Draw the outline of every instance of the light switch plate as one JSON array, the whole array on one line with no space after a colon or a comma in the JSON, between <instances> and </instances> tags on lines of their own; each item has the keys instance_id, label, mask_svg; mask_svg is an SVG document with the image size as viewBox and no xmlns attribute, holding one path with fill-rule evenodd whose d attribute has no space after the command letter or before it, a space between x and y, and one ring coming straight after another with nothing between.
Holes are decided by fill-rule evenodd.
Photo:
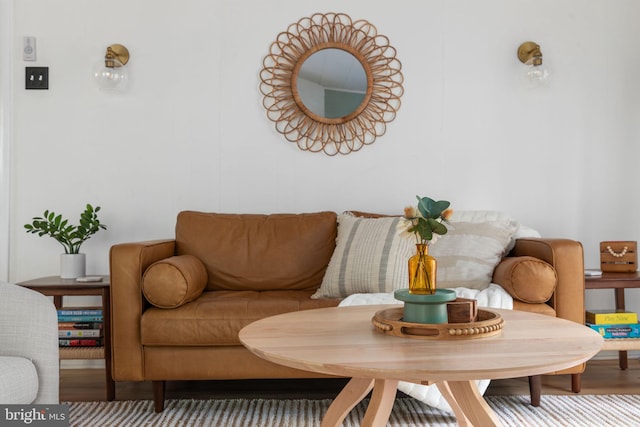
<instances>
[{"instance_id":1,"label":"light switch plate","mask_svg":"<svg viewBox=\"0 0 640 427\"><path fill-rule=\"evenodd\" d=\"M49 67L25 67L25 89L31 89L46 90L49 88L48 81L48 77Z\"/></svg>"}]
</instances>

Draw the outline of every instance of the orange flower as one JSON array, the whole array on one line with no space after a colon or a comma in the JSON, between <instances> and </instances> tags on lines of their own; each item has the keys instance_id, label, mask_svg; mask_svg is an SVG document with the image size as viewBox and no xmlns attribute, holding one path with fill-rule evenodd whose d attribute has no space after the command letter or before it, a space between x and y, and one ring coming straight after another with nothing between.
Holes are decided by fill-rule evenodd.
<instances>
[{"instance_id":1,"label":"orange flower","mask_svg":"<svg viewBox=\"0 0 640 427\"><path fill-rule=\"evenodd\" d=\"M449 209L451 208L447 209L443 212L442 212L441 216L444 221L445 219L445 221L450 219L453 213L453 209Z\"/></svg>"},{"instance_id":2,"label":"orange flower","mask_svg":"<svg viewBox=\"0 0 640 427\"><path fill-rule=\"evenodd\" d=\"M417 217L417 210L415 207L411 206L408 206L404 208L404 218L408 219L412 219Z\"/></svg>"}]
</instances>

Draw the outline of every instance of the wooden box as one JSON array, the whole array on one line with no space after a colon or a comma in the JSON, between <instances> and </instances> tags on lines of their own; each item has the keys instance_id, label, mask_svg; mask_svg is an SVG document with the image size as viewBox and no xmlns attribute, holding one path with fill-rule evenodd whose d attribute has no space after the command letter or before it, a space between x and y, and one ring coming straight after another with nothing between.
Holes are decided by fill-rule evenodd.
<instances>
[{"instance_id":1,"label":"wooden box","mask_svg":"<svg viewBox=\"0 0 640 427\"><path fill-rule=\"evenodd\" d=\"M637 241L604 241L600 243L600 248L601 270L604 272L633 272L637 271Z\"/></svg>"}]
</instances>

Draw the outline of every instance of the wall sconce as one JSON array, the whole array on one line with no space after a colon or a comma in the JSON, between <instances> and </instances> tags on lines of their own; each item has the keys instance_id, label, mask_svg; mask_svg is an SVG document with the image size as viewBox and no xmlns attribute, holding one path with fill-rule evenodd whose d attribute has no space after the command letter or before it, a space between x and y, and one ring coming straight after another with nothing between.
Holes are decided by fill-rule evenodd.
<instances>
[{"instance_id":1,"label":"wall sconce","mask_svg":"<svg viewBox=\"0 0 640 427\"><path fill-rule=\"evenodd\" d=\"M129 59L129 51L125 46L118 44L114 44L107 47L106 53L103 61L99 63L94 72L94 78L100 89L112 91L120 91L125 88L128 80L128 73L125 66Z\"/></svg>"},{"instance_id":2,"label":"wall sconce","mask_svg":"<svg viewBox=\"0 0 640 427\"><path fill-rule=\"evenodd\" d=\"M548 83L550 76L549 70L543 63L543 56L540 47L537 43L528 40L520 45L517 52L518 59L523 63L522 77L526 84L533 86L540 86Z\"/></svg>"}]
</instances>

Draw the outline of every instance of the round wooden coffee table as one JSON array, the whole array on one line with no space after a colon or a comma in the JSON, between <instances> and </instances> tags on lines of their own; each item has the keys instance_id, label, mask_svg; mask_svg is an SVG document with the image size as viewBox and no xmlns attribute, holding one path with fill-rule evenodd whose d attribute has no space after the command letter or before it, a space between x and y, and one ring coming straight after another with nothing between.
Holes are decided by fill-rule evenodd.
<instances>
[{"instance_id":1,"label":"round wooden coffee table","mask_svg":"<svg viewBox=\"0 0 640 427\"><path fill-rule=\"evenodd\" d=\"M450 405L460 426L501 426L500 421L477 390L474 380L511 378L538 375L571 367L586 361L599 352L603 344L601 336L583 325L554 317L519 311L492 309L500 314L505 322L501 333L492 337L464 340L429 340L391 336L380 332L370 322L376 312L394 306L371 305L327 308L294 312L258 320L242 329L239 336L242 343L257 356L278 364L309 371L352 378L331 405L322 422L322 426L339 426L350 411L373 389L373 393L363 421L362 426L385 426L389 417L399 381L436 385Z\"/></svg>"}]
</instances>

